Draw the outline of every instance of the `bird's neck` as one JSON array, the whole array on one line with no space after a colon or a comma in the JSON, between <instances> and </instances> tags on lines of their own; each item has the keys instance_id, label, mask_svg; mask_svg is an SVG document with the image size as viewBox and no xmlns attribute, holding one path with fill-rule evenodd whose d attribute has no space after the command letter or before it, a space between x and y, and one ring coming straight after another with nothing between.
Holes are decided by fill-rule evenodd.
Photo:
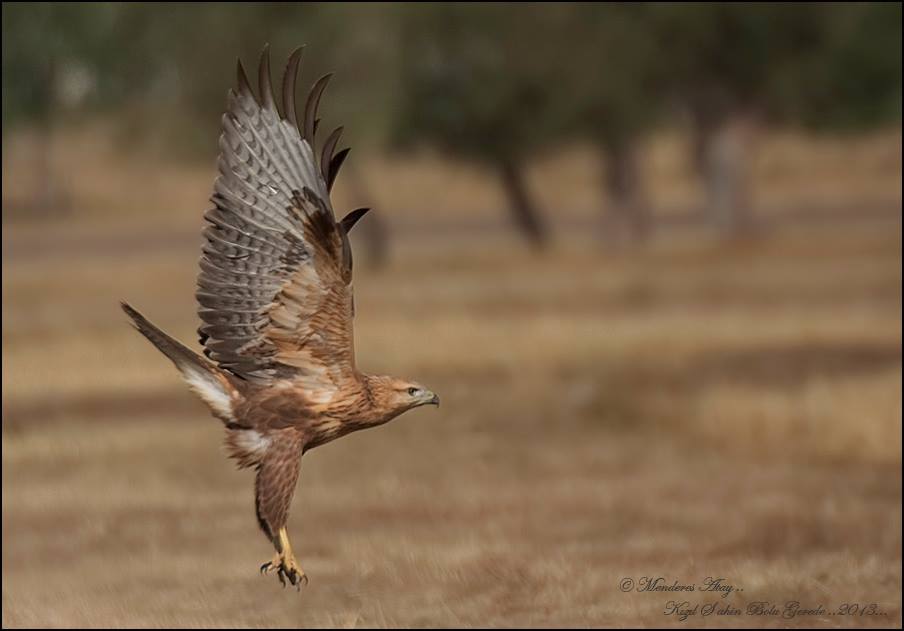
<instances>
[{"instance_id":1,"label":"bird's neck","mask_svg":"<svg viewBox=\"0 0 904 631\"><path fill-rule=\"evenodd\" d=\"M385 377L357 373L353 382L348 383L340 400L333 401L330 406L330 415L336 418L341 418L346 429L345 433L373 426L384 424L399 414L398 410L392 408L388 394L384 385Z\"/></svg>"},{"instance_id":2,"label":"bird's neck","mask_svg":"<svg viewBox=\"0 0 904 631\"><path fill-rule=\"evenodd\" d=\"M383 378L359 373L341 389L342 396L312 411L316 413L304 423L306 450L325 444L353 432L381 425L393 419L400 413L389 407L385 389L380 387Z\"/></svg>"},{"instance_id":3,"label":"bird's neck","mask_svg":"<svg viewBox=\"0 0 904 631\"><path fill-rule=\"evenodd\" d=\"M358 388L362 411L362 423L367 427L384 424L399 415L401 411L392 406L385 383L390 378L382 376L359 373L358 378L359 384Z\"/></svg>"}]
</instances>

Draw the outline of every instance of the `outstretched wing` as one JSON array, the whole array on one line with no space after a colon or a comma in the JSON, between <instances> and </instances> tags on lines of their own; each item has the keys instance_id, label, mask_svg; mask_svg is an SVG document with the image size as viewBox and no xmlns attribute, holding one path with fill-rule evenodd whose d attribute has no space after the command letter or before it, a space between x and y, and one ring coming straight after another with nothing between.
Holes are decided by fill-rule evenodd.
<instances>
[{"instance_id":1,"label":"outstretched wing","mask_svg":"<svg viewBox=\"0 0 904 631\"><path fill-rule=\"evenodd\" d=\"M315 155L316 109L330 74L316 82L308 98L300 128L296 118L295 85L302 48L295 51L289 59L282 84L282 113L277 109L270 81L269 52L265 47L259 66L259 98L255 96L239 61L237 89L228 93L228 111L223 115L217 178L212 199L215 207L207 212L197 292L201 322L199 333L206 355L230 372L247 380L266 383L278 378L308 379L311 389L331 388L354 368L352 319L351 254L345 227L335 220L328 193L348 149L333 155L342 127L327 138L318 161Z\"/></svg>"}]
</instances>

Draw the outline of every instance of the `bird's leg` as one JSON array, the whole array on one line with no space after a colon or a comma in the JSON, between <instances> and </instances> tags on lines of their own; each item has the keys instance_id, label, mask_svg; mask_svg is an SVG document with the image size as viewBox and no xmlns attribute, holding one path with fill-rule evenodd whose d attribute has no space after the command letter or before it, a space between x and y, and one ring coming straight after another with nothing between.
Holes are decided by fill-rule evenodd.
<instances>
[{"instance_id":1,"label":"bird's leg","mask_svg":"<svg viewBox=\"0 0 904 631\"><path fill-rule=\"evenodd\" d=\"M306 585L309 581L303 570L294 557L286 528L280 528L277 537L273 540L277 551L272 560L261 566L261 573L277 572L278 579L285 585L286 578L293 585L300 589L302 582Z\"/></svg>"},{"instance_id":2,"label":"bird's leg","mask_svg":"<svg viewBox=\"0 0 904 631\"><path fill-rule=\"evenodd\" d=\"M303 570L294 557L286 528L281 528L278 534L281 556L281 567L286 576L292 584L300 587L301 583L307 584L308 580Z\"/></svg>"}]
</instances>

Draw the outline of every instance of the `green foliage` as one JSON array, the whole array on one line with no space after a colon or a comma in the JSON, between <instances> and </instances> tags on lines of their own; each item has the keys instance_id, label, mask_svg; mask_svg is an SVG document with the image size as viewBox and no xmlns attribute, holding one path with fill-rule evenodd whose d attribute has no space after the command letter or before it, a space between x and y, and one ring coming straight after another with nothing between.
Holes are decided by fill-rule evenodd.
<instances>
[{"instance_id":1,"label":"green foliage","mask_svg":"<svg viewBox=\"0 0 904 631\"><path fill-rule=\"evenodd\" d=\"M77 71L82 64L96 65L100 71L96 83L90 91L89 99L94 103L106 97L115 85L106 63L108 39L104 34L109 31L116 10L114 6L101 4L85 6L67 3L4 3L2 9L3 31L2 53L3 109L3 127L30 119L43 119L49 115L51 105L58 97L59 85L54 81L62 73Z\"/></svg>"},{"instance_id":2,"label":"green foliage","mask_svg":"<svg viewBox=\"0 0 904 631\"><path fill-rule=\"evenodd\" d=\"M798 65L784 68L775 81L775 96L784 118L818 129L857 130L901 120L902 70L902 12L900 3L845 3L826 6L820 16L820 41Z\"/></svg>"},{"instance_id":3,"label":"green foliage","mask_svg":"<svg viewBox=\"0 0 904 631\"><path fill-rule=\"evenodd\" d=\"M418 141L430 142L452 153L493 162L519 162L550 141L558 124L550 114L555 101L563 96L555 70L567 61L565 51L557 45L561 40L566 12L558 5L479 5L442 4L416 7L401 15L400 94L395 139L402 144Z\"/></svg>"},{"instance_id":4,"label":"green foliage","mask_svg":"<svg viewBox=\"0 0 904 631\"><path fill-rule=\"evenodd\" d=\"M717 116L739 108L764 106L770 101L773 79L789 66L796 67L796 58L806 56L819 39L819 16L822 8L817 5L724 3L656 4L651 14L651 25L665 52L669 70L666 88L670 95L694 108L704 108Z\"/></svg>"},{"instance_id":5,"label":"green foliage","mask_svg":"<svg viewBox=\"0 0 904 631\"><path fill-rule=\"evenodd\" d=\"M233 82L233 60L238 54L252 67L264 42L272 44L275 73L281 70L279 60L301 42L309 45L301 79L307 84L329 69L339 73L328 94L327 123L346 123L351 141L367 134L379 140L389 128L399 143L427 142L469 159L518 161L574 136L587 136L605 144L629 139L666 120L676 102L720 113L747 106L784 122L823 128L858 128L901 119L901 7L900 3L782 4L697 3L601 4L282 4L4 3L3 8L3 129L34 121L116 112L116 119L131 121L132 132L152 135L175 130L184 143L211 151L226 89Z\"/></svg>"},{"instance_id":6,"label":"green foliage","mask_svg":"<svg viewBox=\"0 0 904 631\"><path fill-rule=\"evenodd\" d=\"M743 107L782 122L828 128L853 124L874 125L900 118L901 78L901 6L897 3L696 3L688 4L664 3L655 5L650 12L652 29L661 43L669 70L665 87L670 96L715 118Z\"/></svg>"},{"instance_id":7,"label":"green foliage","mask_svg":"<svg viewBox=\"0 0 904 631\"><path fill-rule=\"evenodd\" d=\"M167 133L186 147L198 147L212 153L228 87L234 83L235 58L240 55L250 72L256 72L257 59L264 43L271 43L275 86L289 52L302 43L309 47L302 65L302 85L309 84L328 70L343 72L331 89L340 95L327 109L327 116L347 123L364 122L360 127L377 128L386 111L394 74L390 70L393 49L384 43L390 41L391 17L384 8L359 5L252 3L85 3L3 4L3 128L46 118L52 109L54 117L77 116L90 113L115 113L117 121L126 122L129 136ZM80 99L66 98L72 92L83 92Z\"/></svg>"},{"instance_id":8,"label":"green foliage","mask_svg":"<svg viewBox=\"0 0 904 631\"><path fill-rule=\"evenodd\" d=\"M565 87L556 103L566 133L587 137L606 146L620 146L628 143L658 121L664 112L663 86L667 76L667 64L662 63L664 50L659 44L651 27L652 15L650 5L626 3L591 3L577 5L569 18L568 36L562 40L571 62L559 68Z\"/></svg>"}]
</instances>

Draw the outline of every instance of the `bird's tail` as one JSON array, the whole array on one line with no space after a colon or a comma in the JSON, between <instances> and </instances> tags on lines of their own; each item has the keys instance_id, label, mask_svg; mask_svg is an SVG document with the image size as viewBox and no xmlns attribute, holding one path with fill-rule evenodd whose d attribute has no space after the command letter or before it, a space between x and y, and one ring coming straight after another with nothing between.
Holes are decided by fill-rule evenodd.
<instances>
[{"instance_id":1,"label":"bird's tail","mask_svg":"<svg viewBox=\"0 0 904 631\"><path fill-rule=\"evenodd\" d=\"M148 321L144 316L125 302L121 302L122 309L130 318L135 328L174 363L191 389L206 403L215 416L228 423L233 421L233 408L239 394L226 375L212 362L191 350Z\"/></svg>"}]
</instances>

